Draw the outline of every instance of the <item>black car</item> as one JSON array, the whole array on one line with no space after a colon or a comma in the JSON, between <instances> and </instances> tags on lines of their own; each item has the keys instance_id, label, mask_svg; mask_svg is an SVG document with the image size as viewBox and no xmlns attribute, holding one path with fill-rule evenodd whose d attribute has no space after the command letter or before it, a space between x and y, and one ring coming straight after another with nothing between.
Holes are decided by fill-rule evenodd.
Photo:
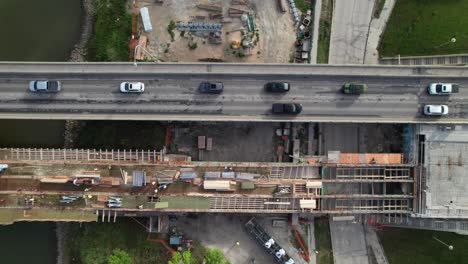
<instances>
[{"instance_id":1,"label":"black car","mask_svg":"<svg viewBox=\"0 0 468 264\"><path fill-rule=\"evenodd\" d=\"M275 114L299 114L302 110L302 106L301 104L293 103L289 103L285 104L281 103L276 103L272 105L272 113Z\"/></svg>"},{"instance_id":2,"label":"black car","mask_svg":"<svg viewBox=\"0 0 468 264\"><path fill-rule=\"evenodd\" d=\"M266 84L265 83L264 90L268 92L282 93L287 92L290 90L290 84L286 82L270 82Z\"/></svg>"},{"instance_id":3,"label":"black car","mask_svg":"<svg viewBox=\"0 0 468 264\"><path fill-rule=\"evenodd\" d=\"M223 83L217 82L202 82L201 84L200 82L199 89L200 93L218 94L222 92L223 90Z\"/></svg>"}]
</instances>

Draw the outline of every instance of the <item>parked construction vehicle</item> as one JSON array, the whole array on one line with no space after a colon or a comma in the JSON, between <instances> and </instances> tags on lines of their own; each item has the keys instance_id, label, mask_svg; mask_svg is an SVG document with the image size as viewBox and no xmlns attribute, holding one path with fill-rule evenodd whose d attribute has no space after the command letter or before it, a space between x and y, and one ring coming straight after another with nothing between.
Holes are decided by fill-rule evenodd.
<instances>
[{"instance_id":1,"label":"parked construction vehicle","mask_svg":"<svg viewBox=\"0 0 468 264\"><path fill-rule=\"evenodd\" d=\"M270 253L275 259L277 263L282 264L293 264L296 262L292 258L288 256L283 248L275 242L275 240L252 218L244 225L249 233L254 236L254 237L260 244L264 246L268 253Z\"/></svg>"}]
</instances>

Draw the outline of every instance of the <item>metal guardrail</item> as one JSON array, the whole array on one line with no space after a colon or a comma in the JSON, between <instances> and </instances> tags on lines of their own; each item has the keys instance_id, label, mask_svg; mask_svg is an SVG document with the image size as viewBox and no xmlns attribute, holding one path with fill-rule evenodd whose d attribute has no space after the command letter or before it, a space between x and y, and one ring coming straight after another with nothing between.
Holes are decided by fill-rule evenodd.
<instances>
[{"instance_id":1,"label":"metal guardrail","mask_svg":"<svg viewBox=\"0 0 468 264\"><path fill-rule=\"evenodd\" d=\"M380 59L380 63L384 65L409 65L407 66L416 65L461 65L468 64L468 54L455 54L453 55L445 55L423 56L407 56L403 57L399 56L395 57L385 57Z\"/></svg>"}]
</instances>

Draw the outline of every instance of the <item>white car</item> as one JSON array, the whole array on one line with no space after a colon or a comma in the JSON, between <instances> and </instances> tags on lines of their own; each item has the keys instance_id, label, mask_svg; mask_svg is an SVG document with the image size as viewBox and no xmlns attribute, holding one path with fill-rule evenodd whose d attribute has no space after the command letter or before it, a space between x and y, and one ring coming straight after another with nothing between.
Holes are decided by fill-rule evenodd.
<instances>
[{"instance_id":1,"label":"white car","mask_svg":"<svg viewBox=\"0 0 468 264\"><path fill-rule=\"evenodd\" d=\"M145 87L144 83L140 82L122 82L120 85L120 91L123 93L140 93L144 92Z\"/></svg>"},{"instance_id":2,"label":"white car","mask_svg":"<svg viewBox=\"0 0 468 264\"><path fill-rule=\"evenodd\" d=\"M458 84L444 83L430 83L428 87L428 93L431 95L448 95L459 92L459 86Z\"/></svg>"},{"instance_id":3,"label":"white car","mask_svg":"<svg viewBox=\"0 0 468 264\"><path fill-rule=\"evenodd\" d=\"M447 105L425 105L424 108L424 114L427 115L431 115L429 116L435 115L439 116L443 115L447 115L449 111Z\"/></svg>"}]
</instances>

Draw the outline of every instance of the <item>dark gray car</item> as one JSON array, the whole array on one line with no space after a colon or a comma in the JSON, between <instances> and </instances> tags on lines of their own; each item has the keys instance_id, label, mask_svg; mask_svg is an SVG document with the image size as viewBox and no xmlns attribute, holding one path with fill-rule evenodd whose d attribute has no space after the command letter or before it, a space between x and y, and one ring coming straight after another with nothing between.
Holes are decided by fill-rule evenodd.
<instances>
[{"instance_id":1,"label":"dark gray car","mask_svg":"<svg viewBox=\"0 0 468 264\"><path fill-rule=\"evenodd\" d=\"M302 110L302 106L301 104L293 103L285 103L287 104L280 103L276 103L272 105L272 113L275 114L299 114Z\"/></svg>"},{"instance_id":2,"label":"dark gray car","mask_svg":"<svg viewBox=\"0 0 468 264\"><path fill-rule=\"evenodd\" d=\"M199 89L200 93L217 94L221 93L223 90L223 83L219 82L202 82L201 84L200 82Z\"/></svg>"},{"instance_id":3,"label":"dark gray car","mask_svg":"<svg viewBox=\"0 0 468 264\"><path fill-rule=\"evenodd\" d=\"M290 84L286 82L270 82L266 84L265 84L264 88L266 92L280 93L284 93L289 91L290 89Z\"/></svg>"}]
</instances>

